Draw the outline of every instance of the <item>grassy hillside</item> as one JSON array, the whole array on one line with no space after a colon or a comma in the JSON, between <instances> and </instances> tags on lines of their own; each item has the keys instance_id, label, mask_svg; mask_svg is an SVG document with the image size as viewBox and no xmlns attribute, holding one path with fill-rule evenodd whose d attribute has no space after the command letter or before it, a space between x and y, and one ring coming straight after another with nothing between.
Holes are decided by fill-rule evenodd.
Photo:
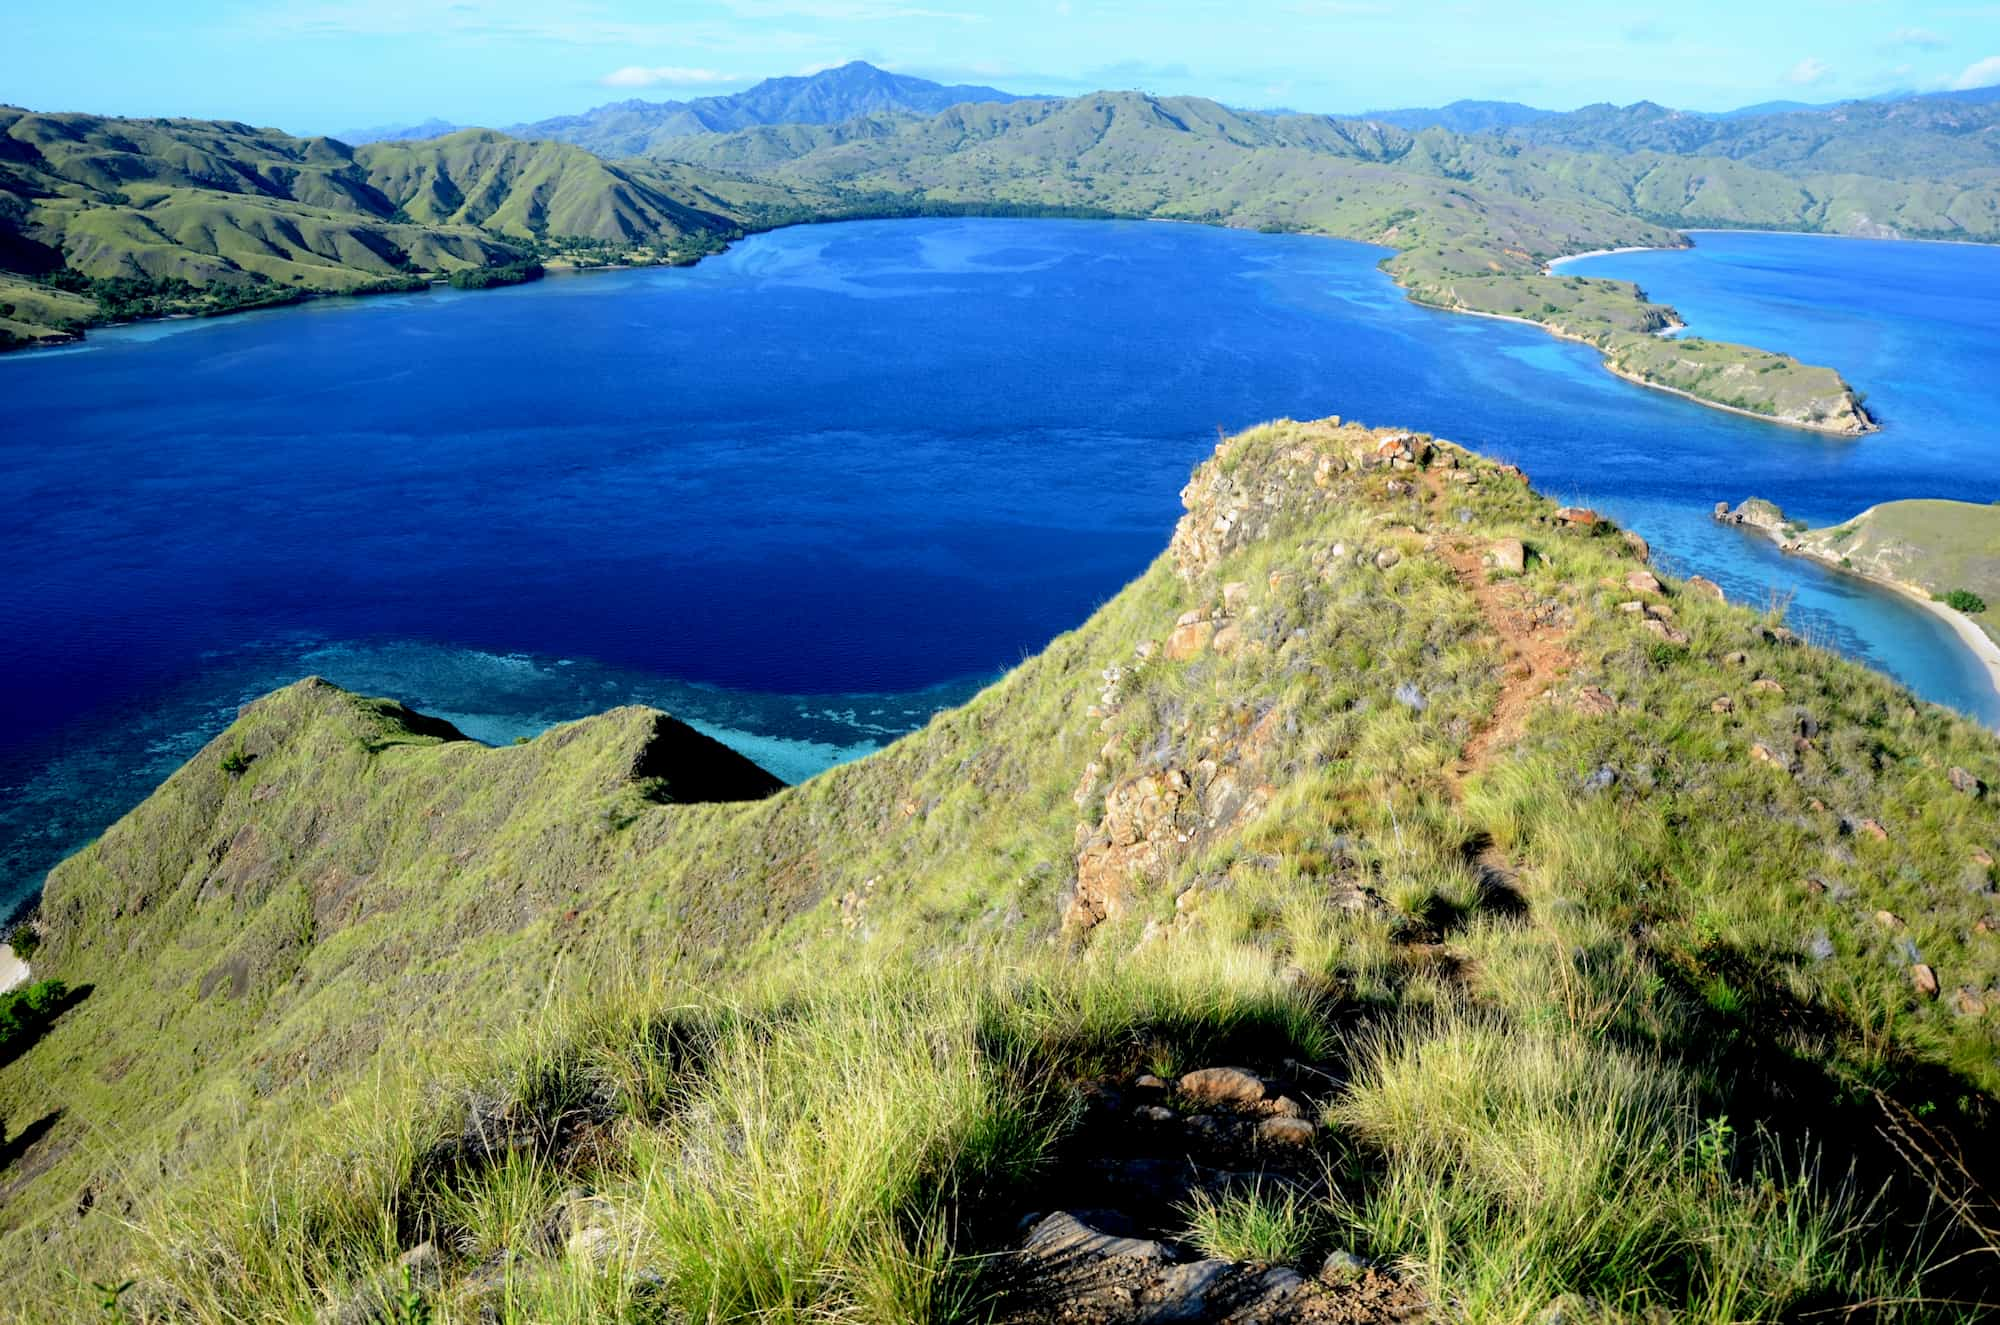
<instances>
[{"instance_id":1,"label":"grassy hillside","mask_svg":"<svg viewBox=\"0 0 2000 1325\"><path fill-rule=\"evenodd\" d=\"M83 995L1 1074L0 1266L20 1320L100 1319L107 1290L130 1318L193 1320L1130 1320L1168 1300L1196 1319L1390 1321L1422 1309L1473 1319L1977 1319L1999 1255L1986 1134L2000 1087L1996 738L1747 611L1648 570L1642 549L1587 512L1555 509L1510 469L1432 439L1329 422L1269 424L1227 441L1193 478L1168 552L1090 619L963 707L882 751L775 795L650 711L623 709L492 750L398 707L307 681L260 700L145 803L50 877L35 968Z\"/></svg>"},{"instance_id":2,"label":"grassy hillside","mask_svg":"<svg viewBox=\"0 0 2000 1325\"><path fill-rule=\"evenodd\" d=\"M80 115L46 115L0 109L0 269L5 269L0 346L59 339L95 322L174 312L209 312L291 301L310 294L417 288L456 272L556 256L594 260L684 260L719 247L764 209L799 205L791 191L680 166L612 165L574 146L524 143L478 129L420 143L383 143L356 149L331 139L302 139L228 122L111 119Z\"/></svg>"},{"instance_id":3,"label":"grassy hillside","mask_svg":"<svg viewBox=\"0 0 2000 1325\"><path fill-rule=\"evenodd\" d=\"M1880 504L1837 526L1797 533L1800 549L1823 559L1939 597L1958 591L1967 591L1990 606L1967 614L1991 637L2000 638L2000 506L1945 500L1905 500Z\"/></svg>"},{"instance_id":4,"label":"grassy hillside","mask_svg":"<svg viewBox=\"0 0 2000 1325\"><path fill-rule=\"evenodd\" d=\"M1679 246L1686 243L1670 226L1696 223L1860 230L1913 222L1925 230L1962 223L1981 238L2000 236L1999 191L1989 185L1906 184L1852 179L1830 188L1733 163L1579 155L1505 140L1312 116L1243 114L1200 98L1105 93L1062 101L959 107L935 117L877 116L830 126L779 126L669 143L659 150L717 169L752 173L797 187L963 202L1000 200L1333 235L1382 243L1400 250L1384 267L1418 299L1441 307L1521 318L1602 348L1615 369L1635 379L1798 425L1848 433L1872 427L1853 390L1835 373L1768 351L1710 343L1700 355L1660 348L1649 334L1678 320L1628 283L1551 277L1545 264L1565 254L1626 245Z\"/></svg>"}]
</instances>

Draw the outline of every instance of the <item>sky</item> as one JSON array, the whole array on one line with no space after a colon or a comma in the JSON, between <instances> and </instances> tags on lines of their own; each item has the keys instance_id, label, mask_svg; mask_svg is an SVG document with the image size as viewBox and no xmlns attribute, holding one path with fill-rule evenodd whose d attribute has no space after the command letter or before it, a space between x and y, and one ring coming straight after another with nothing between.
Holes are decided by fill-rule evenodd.
<instances>
[{"instance_id":1,"label":"sky","mask_svg":"<svg viewBox=\"0 0 2000 1325\"><path fill-rule=\"evenodd\" d=\"M1776 99L1820 102L1899 91L2000 84L2000 2L1935 4L1842 0L1685 0L1636 8L1600 4L1407 0L1104 0L595 0L177 0L6 0L7 53L0 100L41 110L229 118L311 134L427 120L500 127L631 97L662 101L739 90L766 76L806 73L854 59L942 81L982 83L1021 93L1073 94L1110 87L1205 95L1235 106L1340 113L1440 104L1459 98L1515 100L1553 109L1646 99L1687 109L1719 110Z\"/></svg>"}]
</instances>

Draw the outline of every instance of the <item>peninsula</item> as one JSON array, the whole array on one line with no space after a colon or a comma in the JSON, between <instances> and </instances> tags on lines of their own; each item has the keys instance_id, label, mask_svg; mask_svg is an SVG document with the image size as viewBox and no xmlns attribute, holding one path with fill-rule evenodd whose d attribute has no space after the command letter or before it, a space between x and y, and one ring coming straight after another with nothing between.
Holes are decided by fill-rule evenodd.
<instances>
[{"instance_id":1,"label":"peninsula","mask_svg":"<svg viewBox=\"0 0 2000 1325\"><path fill-rule=\"evenodd\" d=\"M1715 518L1764 533L1782 549L1903 593L1947 621L1978 659L1991 686L2000 694L2000 550L2000 505L1933 499L1900 500L1879 504L1838 525L1815 529L1787 517L1775 503L1752 497L1733 508L1717 503Z\"/></svg>"}]
</instances>

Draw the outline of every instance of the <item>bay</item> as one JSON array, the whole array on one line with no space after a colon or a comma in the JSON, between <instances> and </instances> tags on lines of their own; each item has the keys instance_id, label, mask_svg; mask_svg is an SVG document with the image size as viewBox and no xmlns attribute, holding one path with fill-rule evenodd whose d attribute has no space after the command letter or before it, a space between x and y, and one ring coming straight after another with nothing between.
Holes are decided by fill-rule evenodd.
<instances>
[{"instance_id":1,"label":"bay","mask_svg":"<svg viewBox=\"0 0 2000 1325\"><path fill-rule=\"evenodd\" d=\"M1330 413L1431 431L1522 464L1553 495L1591 503L1651 539L1669 569L1709 574L1739 599L1786 603L1802 628L1925 694L1993 722L2000 706L1947 630L1919 608L1714 525L1708 506L1755 493L1812 519L1837 519L1889 495L2000 496L1987 418L1997 387L1962 381L1943 399L1907 362L1934 342L1867 337L1810 344L1811 316L1763 332L1736 303L1732 276L1678 301L1707 335L1725 327L1836 366L1872 391L1884 432L1854 441L1780 429L1617 382L1588 350L1526 328L1412 307L1377 269L1380 248L1300 236L1266 236L1176 224L927 219L811 226L755 237L696 267L551 278L530 287L326 303L97 333L83 347L0 359L0 910L30 892L50 864L122 813L227 720L236 704L314 672L362 691L391 694L501 742L623 702L668 707L794 779L875 747L976 688L1078 621L1158 555L1178 513L1177 492L1222 428ZM1845 245L1844 283L1811 298L1878 315L1884 301L1944 326L1969 353L1990 356L2000 275L1988 250L1961 250L1955 298L1925 312L1922 293L1895 284L1896 245Z\"/></svg>"}]
</instances>

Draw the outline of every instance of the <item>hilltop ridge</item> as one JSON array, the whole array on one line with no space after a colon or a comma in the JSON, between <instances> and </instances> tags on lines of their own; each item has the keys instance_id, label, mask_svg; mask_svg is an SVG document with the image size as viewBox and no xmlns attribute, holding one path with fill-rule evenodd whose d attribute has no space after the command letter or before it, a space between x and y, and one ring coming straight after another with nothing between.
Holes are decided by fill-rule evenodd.
<instances>
[{"instance_id":1,"label":"hilltop ridge","mask_svg":"<svg viewBox=\"0 0 2000 1325\"><path fill-rule=\"evenodd\" d=\"M1995 945L2000 739L1650 563L1643 540L1535 494L1520 471L1432 436L1332 421L1270 423L1226 440L1192 477L1170 545L1143 577L982 694L876 754L770 796L696 804L654 760L661 715L624 709L489 750L400 709L306 681L257 702L143 805L50 876L36 969L90 992L0 1073L10 1144L0 1176L0 1266L44 1320L98 1312L74 1280L137 1281L125 1303L148 1319L366 1313L404 1292L442 1319L628 1319L650 1313L946 1320L981 1302L1017 1321L1138 1319L1074 1272L1091 1267L1197 1319L1401 1319L1429 1304L1487 1319L1565 1310L1720 1321L1868 1304L1977 1299L1994 1255L1990 1160L1975 1147L2000 1092L2000 946Z\"/></svg>"}]
</instances>

